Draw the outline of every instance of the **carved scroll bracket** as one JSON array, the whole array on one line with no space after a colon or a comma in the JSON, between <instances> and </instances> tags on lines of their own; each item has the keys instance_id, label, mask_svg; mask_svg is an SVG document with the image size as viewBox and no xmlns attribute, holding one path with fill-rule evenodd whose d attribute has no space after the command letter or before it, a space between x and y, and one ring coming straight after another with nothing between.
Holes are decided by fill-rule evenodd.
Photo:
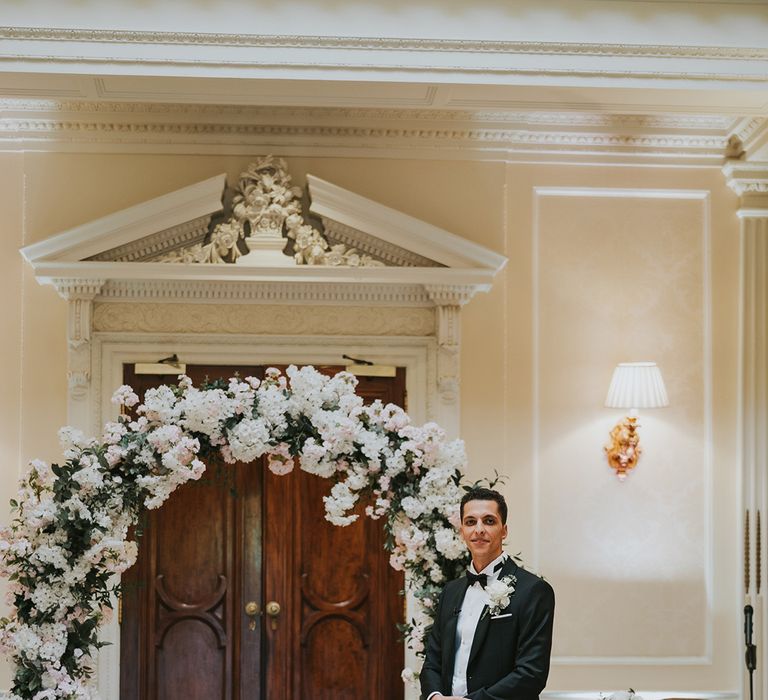
<instances>
[{"instance_id":1,"label":"carved scroll bracket","mask_svg":"<svg viewBox=\"0 0 768 700\"><path fill-rule=\"evenodd\" d=\"M74 424L73 414L78 412L72 403L86 400L91 376L91 341L93 300L105 284L105 280L95 280L61 279L53 283L60 296L68 301L68 322L67 331L68 353L68 380L70 413L68 420Z\"/></svg>"},{"instance_id":2,"label":"carved scroll bracket","mask_svg":"<svg viewBox=\"0 0 768 700\"><path fill-rule=\"evenodd\" d=\"M475 292L474 288L465 286L427 285L425 289L429 297L436 306L436 326L438 347L437 362L437 386L440 399L443 404L451 406L458 403L460 383L460 347L461 341L460 317L461 307L471 299Z\"/></svg>"}]
</instances>

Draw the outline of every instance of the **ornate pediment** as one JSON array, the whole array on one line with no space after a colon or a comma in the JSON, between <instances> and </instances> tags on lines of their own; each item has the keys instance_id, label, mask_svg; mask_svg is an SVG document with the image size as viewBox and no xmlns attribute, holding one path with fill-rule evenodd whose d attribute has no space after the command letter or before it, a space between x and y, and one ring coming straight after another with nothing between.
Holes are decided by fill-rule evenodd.
<instances>
[{"instance_id":1,"label":"ornate pediment","mask_svg":"<svg viewBox=\"0 0 768 700\"><path fill-rule=\"evenodd\" d=\"M268 156L249 164L231 192L222 174L58 234L21 250L41 283L53 284L60 290L71 288L73 281L97 287L96 298L189 298L190 294L204 295L207 288L214 299L252 301L275 300L275 294L332 302L334 298L385 303L394 297L429 306L451 289L459 305L478 291L487 291L496 273L504 266L507 258L437 227L308 174L306 192L294 186L285 161Z\"/></svg>"}]
</instances>

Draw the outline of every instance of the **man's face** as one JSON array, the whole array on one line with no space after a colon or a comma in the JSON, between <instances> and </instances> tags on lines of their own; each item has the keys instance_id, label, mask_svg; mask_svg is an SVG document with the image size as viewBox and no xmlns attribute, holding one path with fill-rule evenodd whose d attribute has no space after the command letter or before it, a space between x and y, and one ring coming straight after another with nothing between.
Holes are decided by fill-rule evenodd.
<instances>
[{"instance_id":1,"label":"man's face","mask_svg":"<svg viewBox=\"0 0 768 700\"><path fill-rule=\"evenodd\" d=\"M502 523L496 500L473 500L466 503L464 507L461 525L461 534L470 551L473 561L487 564L501 554L503 541L507 535L507 526Z\"/></svg>"}]
</instances>

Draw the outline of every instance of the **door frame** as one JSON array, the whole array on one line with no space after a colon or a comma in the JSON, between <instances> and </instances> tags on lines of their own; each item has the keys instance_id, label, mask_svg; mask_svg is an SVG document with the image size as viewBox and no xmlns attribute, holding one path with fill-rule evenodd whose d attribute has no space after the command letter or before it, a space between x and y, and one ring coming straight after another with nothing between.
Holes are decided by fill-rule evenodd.
<instances>
[{"instance_id":1,"label":"door frame","mask_svg":"<svg viewBox=\"0 0 768 700\"><path fill-rule=\"evenodd\" d=\"M104 421L117 418L117 409L111 402L112 392L122 384L123 363L154 362L175 352L186 364L253 365L286 364L338 365L345 354L382 364L406 367L407 410L416 424L434 420L452 432L451 427L459 425L459 403L447 404L439 399L437 369L437 343L435 337L353 336L320 336L298 335L272 336L237 334L96 333L92 336L92 365L90 434L100 435ZM98 692L103 698L118 698L120 678L120 631L116 616L102 628L101 639L110 644L101 649L95 662ZM406 651L403 665L413 665L416 661L414 655ZM406 700L418 698L418 692L406 688ZM406 600L406 614L410 615L413 601Z\"/></svg>"}]
</instances>

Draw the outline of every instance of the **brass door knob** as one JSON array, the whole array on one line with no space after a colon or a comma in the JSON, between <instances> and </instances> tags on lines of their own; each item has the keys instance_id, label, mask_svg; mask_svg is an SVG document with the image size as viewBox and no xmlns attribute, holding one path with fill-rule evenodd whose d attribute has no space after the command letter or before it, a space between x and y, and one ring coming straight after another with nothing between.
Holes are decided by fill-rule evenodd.
<instances>
[{"instance_id":1,"label":"brass door knob","mask_svg":"<svg viewBox=\"0 0 768 700\"><path fill-rule=\"evenodd\" d=\"M248 626L251 631L256 631L256 618L260 612L260 607L258 603L254 601L249 601L245 606L245 613L251 618Z\"/></svg>"},{"instance_id":2,"label":"brass door knob","mask_svg":"<svg viewBox=\"0 0 768 700\"><path fill-rule=\"evenodd\" d=\"M272 618L271 627L273 631L277 629L277 618L281 611L281 607L279 603L275 601L271 601L267 603L265 609L265 613Z\"/></svg>"}]
</instances>

